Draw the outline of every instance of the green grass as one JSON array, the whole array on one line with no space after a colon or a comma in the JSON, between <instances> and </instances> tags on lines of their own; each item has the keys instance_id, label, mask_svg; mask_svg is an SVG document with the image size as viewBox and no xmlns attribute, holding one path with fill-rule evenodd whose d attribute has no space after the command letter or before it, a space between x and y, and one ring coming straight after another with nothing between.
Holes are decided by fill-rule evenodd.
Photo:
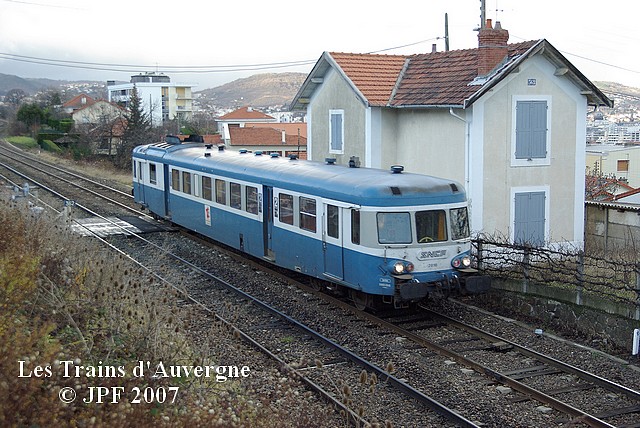
<instances>
[{"instance_id":1,"label":"green grass","mask_svg":"<svg viewBox=\"0 0 640 428\"><path fill-rule=\"evenodd\" d=\"M34 138L22 136L13 136L6 139L9 143L26 148L37 148L38 146L37 142Z\"/></svg>"}]
</instances>

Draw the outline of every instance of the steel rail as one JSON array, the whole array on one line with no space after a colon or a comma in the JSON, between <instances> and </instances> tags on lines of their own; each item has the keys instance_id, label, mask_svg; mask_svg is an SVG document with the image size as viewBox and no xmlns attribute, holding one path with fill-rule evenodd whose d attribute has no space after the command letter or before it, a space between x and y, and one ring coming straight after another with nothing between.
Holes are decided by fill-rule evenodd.
<instances>
[{"instance_id":1,"label":"steel rail","mask_svg":"<svg viewBox=\"0 0 640 428\"><path fill-rule=\"evenodd\" d=\"M120 202L103 195L95 191L76 184L69 180L51 173L50 176L87 192L119 207L141 216L153 218L147 214ZM36 184L42 188L47 187L44 184L37 182L31 178L12 167L4 163L0 162L0 166L1 166L17 175L29 180ZM58 197L64 198L62 195L50 189ZM32 168L34 168L33 166L29 165L23 161L16 160ZM103 186L110 190L118 190L116 189L112 189L107 186Z\"/></svg>"},{"instance_id":2,"label":"steel rail","mask_svg":"<svg viewBox=\"0 0 640 428\"><path fill-rule=\"evenodd\" d=\"M178 292L186 299L210 314L217 320L223 323L226 327L235 332L247 343L291 372L295 372L300 380L330 403L344 411L351 419L352 423L358 426L367 422L354 411L312 380L292 367L249 335L240 329L195 298L184 289L176 286L171 282L156 272L92 231L83 224L75 222L80 226L88 230L97 240L123 256L156 278L162 283L169 286ZM196 266L181 257L167 251L156 244L135 233L126 231L131 235L185 264L217 282L225 281ZM8 168L13 172L37 185L37 186L63 200L69 200L66 196L24 174ZM101 218L117 227L122 227L100 214L76 202L75 206L91 215ZM232 285L228 283L228 289L234 289ZM0 162L0 166L6 166ZM5 177L8 182L12 181Z\"/></svg>"},{"instance_id":3,"label":"steel rail","mask_svg":"<svg viewBox=\"0 0 640 428\"><path fill-rule=\"evenodd\" d=\"M6 150L12 154L20 156L41 164L74 177L79 178L86 181L96 185L120 194L126 197L133 199L133 195L129 193L114 188L81 175L67 170L38 159L32 157L14 150L0 144L0 149ZM19 162L24 162L14 158L8 157Z\"/></svg>"}]
</instances>

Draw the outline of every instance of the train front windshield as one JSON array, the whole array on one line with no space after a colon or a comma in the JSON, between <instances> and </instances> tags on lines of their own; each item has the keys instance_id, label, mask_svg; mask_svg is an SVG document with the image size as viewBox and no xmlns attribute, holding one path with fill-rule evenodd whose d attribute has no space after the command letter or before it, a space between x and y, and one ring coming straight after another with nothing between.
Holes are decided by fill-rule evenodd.
<instances>
[{"instance_id":1,"label":"train front windshield","mask_svg":"<svg viewBox=\"0 0 640 428\"><path fill-rule=\"evenodd\" d=\"M408 212L377 212L378 243L383 244L409 244L414 242L421 243L439 242L464 239L470 237L467 207L452 208L448 210L428 210L412 213ZM414 213L415 217L415 237L413 232L411 218ZM447 228L447 216L449 220L450 228Z\"/></svg>"}]
</instances>

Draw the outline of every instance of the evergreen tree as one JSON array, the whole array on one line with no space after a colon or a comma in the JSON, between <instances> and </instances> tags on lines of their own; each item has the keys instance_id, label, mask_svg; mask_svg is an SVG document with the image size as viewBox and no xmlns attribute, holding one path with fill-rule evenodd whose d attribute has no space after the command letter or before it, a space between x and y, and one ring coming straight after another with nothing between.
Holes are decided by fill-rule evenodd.
<instances>
[{"instance_id":1,"label":"evergreen tree","mask_svg":"<svg viewBox=\"0 0 640 428\"><path fill-rule=\"evenodd\" d=\"M135 84L129 97L128 110L125 114L126 123L121 142L118 147L114 161L117 166L124 168L130 166L133 148L139 145L149 143L154 136L151 128L149 115L144 111L141 100Z\"/></svg>"}]
</instances>

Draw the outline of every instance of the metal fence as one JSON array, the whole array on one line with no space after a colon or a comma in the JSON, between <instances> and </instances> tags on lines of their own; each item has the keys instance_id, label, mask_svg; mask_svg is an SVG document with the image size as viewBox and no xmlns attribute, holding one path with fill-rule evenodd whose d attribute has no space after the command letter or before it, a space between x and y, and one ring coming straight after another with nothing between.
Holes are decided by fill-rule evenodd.
<instances>
[{"instance_id":1,"label":"metal fence","mask_svg":"<svg viewBox=\"0 0 640 428\"><path fill-rule=\"evenodd\" d=\"M515 244L500 240L477 238L473 242L479 270L495 278L522 281L522 289L526 292L529 284L535 284L539 286L570 290L575 296L575 304L582 304L584 296L588 294L604 300L629 306L635 319L640 319L640 259L637 251L628 251L610 252L606 254L587 254L580 249L568 248L538 248L526 245Z\"/></svg>"}]
</instances>

